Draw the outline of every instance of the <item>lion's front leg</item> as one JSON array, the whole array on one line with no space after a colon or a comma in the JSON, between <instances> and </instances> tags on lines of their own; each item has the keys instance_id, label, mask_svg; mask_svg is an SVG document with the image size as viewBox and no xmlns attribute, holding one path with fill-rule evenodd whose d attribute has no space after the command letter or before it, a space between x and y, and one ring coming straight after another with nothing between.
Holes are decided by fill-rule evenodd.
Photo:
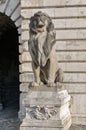
<instances>
[{"instance_id":1,"label":"lion's front leg","mask_svg":"<svg viewBox=\"0 0 86 130\"><path fill-rule=\"evenodd\" d=\"M54 55L50 56L50 60L49 58L50 62L49 69L48 81L48 85L49 87L53 87L55 84L55 79L57 67L57 62L55 58L52 56Z\"/></svg>"},{"instance_id":2,"label":"lion's front leg","mask_svg":"<svg viewBox=\"0 0 86 130\"><path fill-rule=\"evenodd\" d=\"M32 86L35 87L39 86L41 84L40 75L40 66L36 66L34 63L32 64L35 77L35 82L32 82Z\"/></svg>"}]
</instances>

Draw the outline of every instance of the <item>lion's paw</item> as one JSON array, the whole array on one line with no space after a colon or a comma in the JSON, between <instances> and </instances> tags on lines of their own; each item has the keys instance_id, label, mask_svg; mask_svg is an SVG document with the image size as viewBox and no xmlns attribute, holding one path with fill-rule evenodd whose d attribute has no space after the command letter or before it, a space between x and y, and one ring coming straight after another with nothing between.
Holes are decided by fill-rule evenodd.
<instances>
[{"instance_id":1,"label":"lion's paw","mask_svg":"<svg viewBox=\"0 0 86 130\"><path fill-rule=\"evenodd\" d=\"M31 85L31 87L38 87L44 84L42 83L44 82L38 82L40 83L36 82L32 82Z\"/></svg>"},{"instance_id":2,"label":"lion's paw","mask_svg":"<svg viewBox=\"0 0 86 130\"><path fill-rule=\"evenodd\" d=\"M43 84L43 82L40 82L39 85L42 86Z\"/></svg>"},{"instance_id":3,"label":"lion's paw","mask_svg":"<svg viewBox=\"0 0 86 130\"><path fill-rule=\"evenodd\" d=\"M39 83L35 82L32 82L31 85L31 87L39 87Z\"/></svg>"},{"instance_id":4,"label":"lion's paw","mask_svg":"<svg viewBox=\"0 0 86 130\"><path fill-rule=\"evenodd\" d=\"M54 87L55 85L55 83L53 82L48 82L47 86L48 84L48 87Z\"/></svg>"}]
</instances>

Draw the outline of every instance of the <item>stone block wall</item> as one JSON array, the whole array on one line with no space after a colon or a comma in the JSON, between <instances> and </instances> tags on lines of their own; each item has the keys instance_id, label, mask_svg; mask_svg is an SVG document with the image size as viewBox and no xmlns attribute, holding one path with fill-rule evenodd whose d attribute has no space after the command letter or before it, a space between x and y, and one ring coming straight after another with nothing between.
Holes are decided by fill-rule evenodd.
<instances>
[{"instance_id":1,"label":"stone block wall","mask_svg":"<svg viewBox=\"0 0 86 130\"><path fill-rule=\"evenodd\" d=\"M20 38L21 44L19 48L20 54L19 58L20 60L20 83L21 81L20 89L24 94L27 92L28 88L28 84L29 82L34 80L34 77L31 64L31 59L30 54L28 51L29 28L29 20L32 15L38 11L41 11L46 13L51 17L56 29L56 39L57 39L55 47L56 47L56 52L59 63L64 72L64 85L65 87L71 95L72 97L71 104L71 108L72 118L74 123L82 123L82 124L86 123L86 0L37 0L31 0L27 1L25 0L21 0L21 13L22 21L21 25L22 33Z\"/></svg>"}]
</instances>

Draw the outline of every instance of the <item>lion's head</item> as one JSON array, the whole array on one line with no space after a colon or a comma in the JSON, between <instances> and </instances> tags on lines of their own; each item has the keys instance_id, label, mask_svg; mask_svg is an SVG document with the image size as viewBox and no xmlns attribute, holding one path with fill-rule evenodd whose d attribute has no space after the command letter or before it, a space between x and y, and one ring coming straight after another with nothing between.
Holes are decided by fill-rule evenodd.
<instances>
[{"instance_id":1,"label":"lion's head","mask_svg":"<svg viewBox=\"0 0 86 130\"><path fill-rule=\"evenodd\" d=\"M48 32L54 31L55 34L55 32L54 26L50 17L46 14L41 12L37 12L37 14L36 12L32 18L31 16L29 27L30 27L30 31L32 31L34 33L45 31L43 30L45 26L47 32Z\"/></svg>"}]
</instances>

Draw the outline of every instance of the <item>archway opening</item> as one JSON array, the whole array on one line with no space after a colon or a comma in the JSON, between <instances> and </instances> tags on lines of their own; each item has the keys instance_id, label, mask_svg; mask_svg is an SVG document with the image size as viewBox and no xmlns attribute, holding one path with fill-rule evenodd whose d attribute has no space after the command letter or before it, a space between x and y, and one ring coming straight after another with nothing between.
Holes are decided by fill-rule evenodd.
<instances>
[{"instance_id":1,"label":"archway opening","mask_svg":"<svg viewBox=\"0 0 86 130\"><path fill-rule=\"evenodd\" d=\"M18 34L17 29L14 23L9 17L4 14L0 13L0 103L2 104L3 108L3 110L7 108L14 107L16 107L18 111L19 103L19 65L18 54L19 56L18 51Z\"/></svg>"}]
</instances>

